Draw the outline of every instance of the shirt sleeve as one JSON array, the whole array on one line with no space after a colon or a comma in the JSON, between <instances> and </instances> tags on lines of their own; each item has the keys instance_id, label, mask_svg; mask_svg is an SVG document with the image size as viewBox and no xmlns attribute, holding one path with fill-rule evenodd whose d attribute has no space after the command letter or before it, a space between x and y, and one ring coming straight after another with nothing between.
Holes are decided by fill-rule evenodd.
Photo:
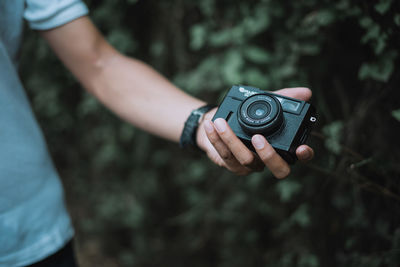
<instances>
[{"instance_id":1,"label":"shirt sleeve","mask_svg":"<svg viewBox=\"0 0 400 267\"><path fill-rule=\"evenodd\" d=\"M71 21L80 17L88 14L88 9L86 5L80 0L26 0L26 5L24 13L24 17L28 22L31 29L38 30L46 30L54 28L65 24Z\"/></svg>"}]
</instances>

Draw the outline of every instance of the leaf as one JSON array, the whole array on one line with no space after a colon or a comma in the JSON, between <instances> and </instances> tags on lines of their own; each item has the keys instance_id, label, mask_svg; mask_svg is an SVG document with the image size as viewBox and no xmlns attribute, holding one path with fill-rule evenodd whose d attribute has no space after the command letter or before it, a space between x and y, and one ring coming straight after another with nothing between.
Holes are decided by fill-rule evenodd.
<instances>
[{"instance_id":1,"label":"leaf","mask_svg":"<svg viewBox=\"0 0 400 267\"><path fill-rule=\"evenodd\" d=\"M392 112L392 116L400 122L400 109L396 109L398 110L393 110Z\"/></svg>"},{"instance_id":2,"label":"leaf","mask_svg":"<svg viewBox=\"0 0 400 267\"><path fill-rule=\"evenodd\" d=\"M125 53L130 53L134 52L137 47L137 45L130 37L129 38L130 34L127 30L118 29L114 29L107 37L107 38L111 45L112 45L116 48L121 52L127 54Z\"/></svg>"},{"instance_id":3,"label":"leaf","mask_svg":"<svg viewBox=\"0 0 400 267\"><path fill-rule=\"evenodd\" d=\"M184 89L193 94L204 92L205 89L210 90L214 90L218 89L222 86L221 75L222 67L220 67L221 61L216 55L211 57L207 57L194 69L189 72L185 73L181 73L175 77L174 82L179 86Z\"/></svg>"},{"instance_id":4,"label":"leaf","mask_svg":"<svg viewBox=\"0 0 400 267\"><path fill-rule=\"evenodd\" d=\"M394 62L397 57L397 52L393 50L382 55L377 62L363 63L360 68L358 75L360 80L371 79L382 82L387 82L391 76L393 72L394 68Z\"/></svg>"},{"instance_id":5,"label":"leaf","mask_svg":"<svg viewBox=\"0 0 400 267\"><path fill-rule=\"evenodd\" d=\"M276 188L280 196L280 199L282 202L286 202L290 201L295 194L301 191L302 187L302 186L299 182L292 180L284 180L277 183Z\"/></svg>"},{"instance_id":6,"label":"leaf","mask_svg":"<svg viewBox=\"0 0 400 267\"><path fill-rule=\"evenodd\" d=\"M299 263L298 266L301 267L316 267L320 266L319 261L316 255L311 254L307 253L300 255Z\"/></svg>"},{"instance_id":7,"label":"leaf","mask_svg":"<svg viewBox=\"0 0 400 267\"><path fill-rule=\"evenodd\" d=\"M335 154L340 154L341 150L340 140L342 136L343 125L343 121L336 121L326 125L323 129L323 133L325 134L327 138L325 141L325 146L327 149Z\"/></svg>"},{"instance_id":8,"label":"leaf","mask_svg":"<svg viewBox=\"0 0 400 267\"><path fill-rule=\"evenodd\" d=\"M268 88L269 86L270 81L266 74L261 72L259 69L255 68L248 68L247 70L243 72L243 81L245 84L249 84L254 85L261 88Z\"/></svg>"},{"instance_id":9,"label":"leaf","mask_svg":"<svg viewBox=\"0 0 400 267\"><path fill-rule=\"evenodd\" d=\"M310 225L311 223L311 219L308 212L308 206L305 204L303 204L297 208L295 212L291 215L290 219L293 223L294 222L303 227L306 227Z\"/></svg>"},{"instance_id":10,"label":"leaf","mask_svg":"<svg viewBox=\"0 0 400 267\"><path fill-rule=\"evenodd\" d=\"M150 52L153 56L158 57L162 56L165 52L166 50L165 44L161 42L153 42L150 47Z\"/></svg>"},{"instance_id":11,"label":"leaf","mask_svg":"<svg viewBox=\"0 0 400 267\"><path fill-rule=\"evenodd\" d=\"M370 25L372 26L368 26L367 32L363 37L361 40L362 43L368 43L368 41L373 40L379 40L377 39L381 38L380 33L380 29L379 25L375 24Z\"/></svg>"},{"instance_id":12,"label":"leaf","mask_svg":"<svg viewBox=\"0 0 400 267\"><path fill-rule=\"evenodd\" d=\"M374 23L372 19L369 17L366 16L362 17L359 21L360 25L364 28L368 28L372 26Z\"/></svg>"},{"instance_id":13,"label":"leaf","mask_svg":"<svg viewBox=\"0 0 400 267\"><path fill-rule=\"evenodd\" d=\"M382 15L386 13L389 9L391 5L392 1L393 0L380 0L374 7L376 11Z\"/></svg>"},{"instance_id":14,"label":"leaf","mask_svg":"<svg viewBox=\"0 0 400 267\"><path fill-rule=\"evenodd\" d=\"M263 49L256 46L250 46L244 50L244 56L249 60L255 63L267 63L270 61L271 57L271 56L268 52Z\"/></svg>"},{"instance_id":15,"label":"leaf","mask_svg":"<svg viewBox=\"0 0 400 267\"><path fill-rule=\"evenodd\" d=\"M227 83L234 84L240 83L243 79L241 70L244 63L244 61L241 54L238 50L230 50L226 55L224 59L224 62L222 68L222 72Z\"/></svg>"},{"instance_id":16,"label":"leaf","mask_svg":"<svg viewBox=\"0 0 400 267\"><path fill-rule=\"evenodd\" d=\"M253 36L264 30L268 28L270 24L270 17L267 15L269 10L265 7L261 7L257 8L252 16L249 16L243 21L242 26L247 34L247 36Z\"/></svg>"},{"instance_id":17,"label":"leaf","mask_svg":"<svg viewBox=\"0 0 400 267\"><path fill-rule=\"evenodd\" d=\"M233 34L234 30L230 28L222 30L221 31L210 34L209 38L209 42L211 46L215 47L219 47L227 45L231 43L235 39ZM237 31L236 34L238 34Z\"/></svg>"},{"instance_id":18,"label":"leaf","mask_svg":"<svg viewBox=\"0 0 400 267\"><path fill-rule=\"evenodd\" d=\"M335 14L329 10L322 10L317 13L316 19L318 24L322 26L325 26L330 24L334 21L335 17Z\"/></svg>"},{"instance_id":19,"label":"leaf","mask_svg":"<svg viewBox=\"0 0 400 267\"><path fill-rule=\"evenodd\" d=\"M197 24L192 27L190 32L191 36L191 39L190 46L193 50L197 50L201 49L204 45L206 40L207 34L207 32L205 27L206 26Z\"/></svg>"},{"instance_id":20,"label":"leaf","mask_svg":"<svg viewBox=\"0 0 400 267\"><path fill-rule=\"evenodd\" d=\"M394 23L398 26L400 26L400 14L396 14L393 19Z\"/></svg>"}]
</instances>

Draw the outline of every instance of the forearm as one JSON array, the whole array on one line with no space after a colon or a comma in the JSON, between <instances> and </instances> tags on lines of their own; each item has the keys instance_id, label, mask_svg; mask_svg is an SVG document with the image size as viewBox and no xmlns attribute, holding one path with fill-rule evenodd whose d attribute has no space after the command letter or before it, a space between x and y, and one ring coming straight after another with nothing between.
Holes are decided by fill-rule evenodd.
<instances>
[{"instance_id":1,"label":"forearm","mask_svg":"<svg viewBox=\"0 0 400 267\"><path fill-rule=\"evenodd\" d=\"M90 79L90 83L85 85L95 96L109 108L122 118L139 127L149 132L173 141L178 141L185 122L191 111L204 104L203 102L184 93L150 67L140 61L128 58L117 53L107 64L99 69L97 74Z\"/></svg>"},{"instance_id":2,"label":"forearm","mask_svg":"<svg viewBox=\"0 0 400 267\"><path fill-rule=\"evenodd\" d=\"M49 31L42 32L42 36L47 40L53 49L66 66L77 78L88 91L98 98L101 102L115 113L127 121L149 132L173 141L178 141L186 119L192 110L205 103L192 97L180 90L150 67L140 61L126 57L121 54L108 44L87 17L82 17L63 26Z\"/></svg>"}]
</instances>

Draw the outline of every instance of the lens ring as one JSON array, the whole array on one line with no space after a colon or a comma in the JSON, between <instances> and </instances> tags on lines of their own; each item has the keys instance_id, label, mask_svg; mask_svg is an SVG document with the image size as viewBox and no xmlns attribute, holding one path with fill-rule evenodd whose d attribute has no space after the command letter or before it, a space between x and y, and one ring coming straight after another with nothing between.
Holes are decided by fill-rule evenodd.
<instances>
[{"instance_id":1,"label":"lens ring","mask_svg":"<svg viewBox=\"0 0 400 267\"><path fill-rule=\"evenodd\" d=\"M269 134L277 130L281 125L283 121L283 117L282 110L280 103L274 96L267 93L257 94L249 97L242 102L238 109L238 119L239 123L243 130L247 132L252 134L257 133Z\"/></svg>"},{"instance_id":2,"label":"lens ring","mask_svg":"<svg viewBox=\"0 0 400 267\"><path fill-rule=\"evenodd\" d=\"M249 117L255 120L258 120L269 115L271 111L271 106L268 102L262 101L259 100L250 104L247 109L247 113Z\"/></svg>"}]
</instances>

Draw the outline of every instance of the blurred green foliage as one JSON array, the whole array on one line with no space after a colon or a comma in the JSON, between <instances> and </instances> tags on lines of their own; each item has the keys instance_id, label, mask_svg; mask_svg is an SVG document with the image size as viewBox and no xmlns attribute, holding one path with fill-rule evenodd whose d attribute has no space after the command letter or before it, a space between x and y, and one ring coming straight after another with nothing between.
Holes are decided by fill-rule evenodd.
<instances>
[{"instance_id":1,"label":"blurred green foliage","mask_svg":"<svg viewBox=\"0 0 400 267\"><path fill-rule=\"evenodd\" d=\"M149 63L186 91L210 102L217 103L233 83L247 84L270 90L293 86L307 86L313 89L313 102L319 112L319 124L312 137L311 144L317 152L314 161L306 165L296 164L289 179L277 181L267 171L244 177L236 177L210 163L204 156L181 151L177 146L149 135L119 120L83 90L35 33L28 33L22 54L21 73L66 189L68 204L75 224L78 255L82 266L274 266L279 267L400 266L400 153L399 92L400 2L393 0L364 1L358 0L250 1L128 0L100 1L88 0L92 18L108 40L122 52Z\"/></svg>"}]
</instances>

